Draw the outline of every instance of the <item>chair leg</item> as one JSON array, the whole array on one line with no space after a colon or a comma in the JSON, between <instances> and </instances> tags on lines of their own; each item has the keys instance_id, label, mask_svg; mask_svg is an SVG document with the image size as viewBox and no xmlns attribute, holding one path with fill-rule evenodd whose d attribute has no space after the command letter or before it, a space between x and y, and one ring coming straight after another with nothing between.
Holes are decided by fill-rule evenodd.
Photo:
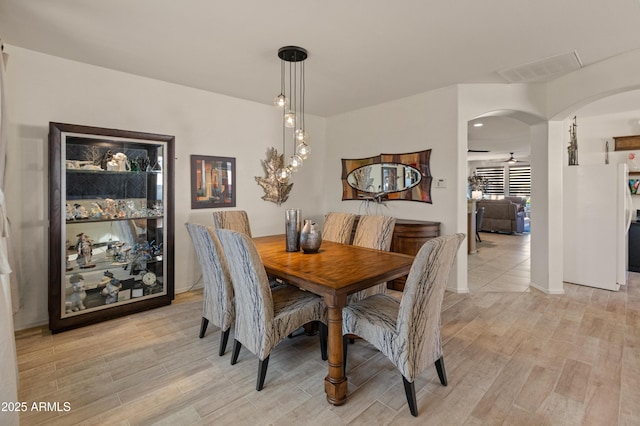
<instances>
[{"instance_id":1,"label":"chair leg","mask_svg":"<svg viewBox=\"0 0 640 426\"><path fill-rule=\"evenodd\" d=\"M476 231L476 238L478 242L482 242L481 237L480 239L479 233L480 232Z\"/></svg>"},{"instance_id":2,"label":"chair leg","mask_svg":"<svg viewBox=\"0 0 640 426\"><path fill-rule=\"evenodd\" d=\"M230 332L230 328L227 329L227 330L223 332L221 331L220 345L219 350L219 356L223 356L226 350L228 339Z\"/></svg>"},{"instance_id":3,"label":"chair leg","mask_svg":"<svg viewBox=\"0 0 640 426\"><path fill-rule=\"evenodd\" d=\"M305 332L305 331L304 327L300 327L297 329L293 331L295 332L289 333L287 337L291 339L292 338L300 336L304 334Z\"/></svg>"},{"instance_id":4,"label":"chair leg","mask_svg":"<svg viewBox=\"0 0 640 426\"><path fill-rule=\"evenodd\" d=\"M321 322L318 322L320 343L321 353L322 360L326 361L328 359L327 350L327 342L328 330L327 325Z\"/></svg>"},{"instance_id":5,"label":"chair leg","mask_svg":"<svg viewBox=\"0 0 640 426\"><path fill-rule=\"evenodd\" d=\"M199 337L202 338L204 337L209 321L209 320L204 317L202 317L200 332Z\"/></svg>"},{"instance_id":6,"label":"chair leg","mask_svg":"<svg viewBox=\"0 0 640 426\"><path fill-rule=\"evenodd\" d=\"M403 380L405 392L410 411L413 416L416 417L418 416L417 407L415 388L414 382L408 382L403 375Z\"/></svg>"},{"instance_id":7,"label":"chair leg","mask_svg":"<svg viewBox=\"0 0 640 426\"><path fill-rule=\"evenodd\" d=\"M305 323L303 326L304 334L307 336L314 336L318 332L318 328L315 321L313 322Z\"/></svg>"},{"instance_id":8,"label":"chair leg","mask_svg":"<svg viewBox=\"0 0 640 426\"><path fill-rule=\"evenodd\" d=\"M448 384L443 356L442 356L437 360L435 361L435 365L438 375L439 378L443 386L447 386Z\"/></svg>"},{"instance_id":9,"label":"chair leg","mask_svg":"<svg viewBox=\"0 0 640 426\"><path fill-rule=\"evenodd\" d=\"M235 365L237 361L241 347L242 346L240 342L235 339L234 338L234 343L232 355L231 360L231 365Z\"/></svg>"},{"instance_id":10,"label":"chair leg","mask_svg":"<svg viewBox=\"0 0 640 426\"><path fill-rule=\"evenodd\" d=\"M256 389L257 391L261 391L263 387L266 375L269 360L269 356L268 356L263 360L259 361L258 374Z\"/></svg>"},{"instance_id":11,"label":"chair leg","mask_svg":"<svg viewBox=\"0 0 640 426\"><path fill-rule=\"evenodd\" d=\"M343 370L345 375L346 375L347 359L347 351L348 343L347 345L348 339L347 335L343 335Z\"/></svg>"}]
</instances>

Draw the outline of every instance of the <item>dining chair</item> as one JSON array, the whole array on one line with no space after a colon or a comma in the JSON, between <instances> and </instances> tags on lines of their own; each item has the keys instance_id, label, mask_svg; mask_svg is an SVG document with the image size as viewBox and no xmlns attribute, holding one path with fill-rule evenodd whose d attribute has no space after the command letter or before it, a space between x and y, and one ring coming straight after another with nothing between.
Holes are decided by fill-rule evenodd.
<instances>
[{"instance_id":1,"label":"dining chair","mask_svg":"<svg viewBox=\"0 0 640 426\"><path fill-rule=\"evenodd\" d=\"M349 244L352 234L352 230L356 215L351 213L329 212L325 217L325 219L322 231L322 240L335 242L345 244Z\"/></svg>"},{"instance_id":2,"label":"dining chair","mask_svg":"<svg viewBox=\"0 0 640 426\"><path fill-rule=\"evenodd\" d=\"M272 349L288 335L305 323L316 321L320 322L320 342L322 359L327 360L327 309L321 297L288 285L271 289L266 272L254 243L247 235L234 231L219 229L216 232L223 248L229 267L235 294L236 316L233 352L230 365L236 364L242 345L257 356L259 361L256 391L262 390Z\"/></svg>"},{"instance_id":3,"label":"dining chair","mask_svg":"<svg viewBox=\"0 0 640 426\"><path fill-rule=\"evenodd\" d=\"M214 228L219 229L226 229L242 233L252 238L249 220L246 211L242 210L228 210L226 211L219 211L213 212ZM270 285L272 288L286 284L282 281L274 278L270 278Z\"/></svg>"},{"instance_id":4,"label":"dining chair","mask_svg":"<svg viewBox=\"0 0 640 426\"><path fill-rule=\"evenodd\" d=\"M379 250L389 251L391 244L396 218L394 217L375 215L364 215L359 218L352 244L356 246L371 248ZM350 303L360 300L372 295L382 293L386 293L387 284L384 282L350 295L348 299Z\"/></svg>"},{"instance_id":5,"label":"dining chair","mask_svg":"<svg viewBox=\"0 0 640 426\"><path fill-rule=\"evenodd\" d=\"M222 356L225 352L231 326L235 318L234 294L229 270L226 259L223 254L222 248L214 229L200 224L186 223L185 225L192 240L201 269L204 284L203 311L199 337L204 338L209 321L221 329L221 336L218 355Z\"/></svg>"},{"instance_id":6,"label":"dining chair","mask_svg":"<svg viewBox=\"0 0 640 426\"><path fill-rule=\"evenodd\" d=\"M250 237L252 236L250 227L250 223L246 211L242 210L227 210L225 211L219 211L213 212L214 226L217 229L227 229L243 233Z\"/></svg>"},{"instance_id":7,"label":"dining chair","mask_svg":"<svg viewBox=\"0 0 640 426\"><path fill-rule=\"evenodd\" d=\"M458 250L465 237L462 233L438 237L427 241L416 255L407 279L401 301L387 294L377 294L348 305L343 308L343 332L344 366L346 372L347 348L347 334L354 334L367 341L389 358L402 375L407 400L412 416L418 416L414 379L431 364L435 364L438 376L442 385L447 385L440 330L442 302L449 274Z\"/></svg>"}]
</instances>

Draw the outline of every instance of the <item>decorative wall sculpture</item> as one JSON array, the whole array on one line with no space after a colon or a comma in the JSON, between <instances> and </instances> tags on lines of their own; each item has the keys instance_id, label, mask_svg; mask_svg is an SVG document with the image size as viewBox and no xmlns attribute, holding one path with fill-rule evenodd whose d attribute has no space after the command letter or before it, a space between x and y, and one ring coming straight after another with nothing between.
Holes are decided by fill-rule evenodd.
<instances>
[{"instance_id":1,"label":"decorative wall sculpture","mask_svg":"<svg viewBox=\"0 0 640 426\"><path fill-rule=\"evenodd\" d=\"M256 176L255 179L258 184L264 189L265 194L262 198L263 200L273 202L279 205L287 200L293 185L293 183L289 183L288 178L283 180L278 180L276 172L284 167L284 154L278 155L276 148L269 148L267 151L267 158L261 162L265 171L265 177Z\"/></svg>"},{"instance_id":2,"label":"decorative wall sculpture","mask_svg":"<svg viewBox=\"0 0 640 426\"><path fill-rule=\"evenodd\" d=\"M578 166L578 150L577 133L577 129L576 116L574 116L572 123L569 130L570 136L570 140L568 148L568 166Z\"/></svg>"}]
</instances>

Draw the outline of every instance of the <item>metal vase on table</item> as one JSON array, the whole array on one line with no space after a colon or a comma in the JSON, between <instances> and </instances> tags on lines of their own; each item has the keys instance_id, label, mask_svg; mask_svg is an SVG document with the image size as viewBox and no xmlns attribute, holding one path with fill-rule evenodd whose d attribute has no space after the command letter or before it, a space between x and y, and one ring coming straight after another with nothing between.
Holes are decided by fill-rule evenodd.
<instances>
[{"instance_id":1,"label":"metal vase on table","mask_svg":"<svg viewBox=\"0 0 640 426\"><path fill-rule=\"evenodd\" d=\"M321 231L318 225L310 219L306 219L304 226L301 232L300 239L300 245L304 253L314 253L318 251L320 247L322 240Z\"/></svg>"},{"instance_id":2,"label":"metal vase on table","mask_svg":"<svg viewBox=\"0 0 640 426\"><path fill-rule=\"evenodd\" d=\"M285 222L286 244L286 252L295 252L300 250L301 219L301 209L287 209L285 212Z\"/></svg>"}]
</instances>

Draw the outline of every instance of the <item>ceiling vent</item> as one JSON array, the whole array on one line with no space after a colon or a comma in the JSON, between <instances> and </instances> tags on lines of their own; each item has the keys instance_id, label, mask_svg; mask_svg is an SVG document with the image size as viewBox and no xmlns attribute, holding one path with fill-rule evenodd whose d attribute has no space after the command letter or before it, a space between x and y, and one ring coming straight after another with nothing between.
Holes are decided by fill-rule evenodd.
<instances>
[{"instance_id":1,"label":"ceiling vent","mask_svg":"<svg viewBox=\"0 0 640 426\"><path fill-rule=\"evenodd\" d=\"M504 79L511 83L528 83L548 81L562 75L582 68L582 64L578 56L577 50L571 52L554 56L544 59L497 71Z\"/></svg>"}]
</instances>

